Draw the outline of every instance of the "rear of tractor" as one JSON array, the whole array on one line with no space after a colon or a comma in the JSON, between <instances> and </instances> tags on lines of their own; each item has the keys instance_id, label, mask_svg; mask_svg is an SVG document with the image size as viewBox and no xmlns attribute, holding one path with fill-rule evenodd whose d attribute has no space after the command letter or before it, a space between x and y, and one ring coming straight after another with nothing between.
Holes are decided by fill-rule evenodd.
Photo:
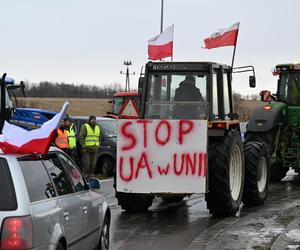
<instances>
[{"instance_id":1,"label":"rear of tractor","mask_svg":"<svg viewBox=\"0 0 300 250\"><path fill-rule=\"evenodd\" d=\"M240 125L237 114L233 113L232 94L232 70L230 66L208 62L147 62L145 69L145 75L139 87L139 92L141 96L141 112L138 123L150 124L154 121L162 121L158 124L168 125L167 121L205 121L205 136L197 141L199 147L206 144L205 153L206 172L204 193L208 208L211 214L218 216L233 215L238 211L242 200L246 205L255 205L262 204L266 198L269 180L269 162L268 153L261 141L252 141L243 145L241 138ZM118 187L120 171L124 170L125 166L121 164L118 156L118 162L116 184L116 195L119 204L125 210L134 212L146 210L150 207L155 196L159 196L167 200L181 200L185 196L193 194L186 192L184 185L187 185L184 178L188 178L188 169L182 177L175 171L174 177L176 184L173 191L157 188L158 184L163 186L163 180L155 185L154 191L140 192ZM186 80L192 80L192 91L180 98L178 95ZM126 128L123 133L127 134L129 139L133 142L134 132ZM170 158L167 148L161 152L158 158ZM137 177L146 167L142 166L135 174L129 175ZM168 134L159 135L160 140L163 141L168 138ZM255 84L253 77L250 77L250 86ZM201 92L201 98L195 97L195 92ZM188 146L181 150L188 155ZM176 151L174 155L174 169L176 164L175 157ZM147 134L144 129L143 140ZM157 159L149 159L150 163ZM150 178L155 179L155 173ZM156 133L153 139L158 137ZM122 143L118 138L118 144ZM180 140L173 144L179 144ZM126 146L130 145L127 141ZM131 168L134 168L132 163Z\"/></svg>"},{"instance_id":2,"label":"rear of tractor","mask_svg":"<svg viewBox=\"0 0 300 250\"><path fill-rule=\"evenodd\" d=\"M114 119L123 118L122 114L127 106L128 104L132 106L127 108L133 109L132 110L127 112L131 112L131 116L134 117L138 117L139 113L140 105L140 96L138 92L136 91L130 91L124 92L126 91L123 92L118 92L114 94L113 99L108 103L112 103L112 111L107 113L104 117L109 117Z\"/></svg>"},{"instance_id":3,"label":"rear of tractor","mask_svg":"<svg viewBox=\"0 0 300 250\"><path fill-rule=\"evenodd\" d=\"M278 181L285 177L287 171L292 168L298 173L300 169L300 64L281 64L276 66L273 74L279 76L277 87L277 93L272 96L270 91L261 91L261 100L267 103L264 106L257 108L253 114L247 126L245 137L246 142L258 141L262 142L267 146L271 160L271 180Z\"/></svg>"}]
</instances>

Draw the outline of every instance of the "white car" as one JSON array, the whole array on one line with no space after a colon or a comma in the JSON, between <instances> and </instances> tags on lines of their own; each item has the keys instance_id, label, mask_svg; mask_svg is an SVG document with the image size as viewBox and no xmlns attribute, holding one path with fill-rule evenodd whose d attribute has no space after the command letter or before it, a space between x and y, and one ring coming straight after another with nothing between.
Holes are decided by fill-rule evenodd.
<instances>
[{"instance_id":1,"label":"white car","mask_svg":"<svg viewBox=\"0 0 300 250\"><path fill-rule=\"evenodd\" d=\"M37 154L25 155L12 155L0 154L0 250L19 249L38 249L57 250L76 249L80 250L85 249L98 249L103 250L109 248L109 231L111 214L107 203L102 195L94 190L100 189L100 180L93 178L89 179L89 185L84 179L80 171L73 161L64 153L60 150L56 148L51 148L47 155L42 156Z\"/></svg>"}]
</instances>

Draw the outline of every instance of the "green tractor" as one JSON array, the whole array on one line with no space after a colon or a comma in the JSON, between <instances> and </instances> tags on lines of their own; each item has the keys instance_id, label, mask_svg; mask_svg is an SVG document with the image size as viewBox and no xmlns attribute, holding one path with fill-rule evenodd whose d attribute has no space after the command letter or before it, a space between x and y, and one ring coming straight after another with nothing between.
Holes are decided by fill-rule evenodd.
<instances>
[{"instance_id":1,"label":"green tractor","mask_svg":"<svg viewBox=\"0 0 300 250\"><path fill-rule=\"evenodd\" d=\"M259 141L265 144L268 149L271 160L271 181L279 181L285 176L290 167L299 173L300 167L300 64L280 64L275 67L273 74L279 76L277 87L277 93L272 95L270 91L265 90L260 93L262 101L266 102L266 104L256 109L251 118L247 126L245 137L245 142L255 141Z\"/></svg>"}]
</instances>

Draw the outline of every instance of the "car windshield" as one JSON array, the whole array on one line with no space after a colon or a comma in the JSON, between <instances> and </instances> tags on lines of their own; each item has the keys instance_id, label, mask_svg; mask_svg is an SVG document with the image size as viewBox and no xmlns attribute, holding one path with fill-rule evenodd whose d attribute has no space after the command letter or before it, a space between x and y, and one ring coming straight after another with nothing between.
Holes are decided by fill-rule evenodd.
<instances>
[{"instance_id":1,"label":"car windshield","mask_svg":"<svg viewBox=\"0 0 300 250\"><path fill-rule=\"evenodd\" d=\"M117 120L112 120L114 119L110 120L97 121L97 124L102 128L100 129L105 132L108 137L116 137L117 135Z\"/></svg>"},{"instance_id":2,"label":"car windshield","mask_svg":"<svg viewBox=\"0 0 300 250\"><path fill-rule=\"evenodd\" d=\"M282 73L279 80L278 89L278 99L287 103L291 105L300 105L300 72L288 72L286 73Z\"/></svg>"},{"instance_id":3,"label":"car windshield","mask_svg":"<svg viewBox=\"0 0 300 250\"><path fill-rule=\"evenodd\" d=\"M148 118L183 119L205 119L208 115L207 90L208 75L204 73L176 73L171 74L157 73L149 75L148 89L145 113L145 117Z\"/></svg>"}]
</instances>

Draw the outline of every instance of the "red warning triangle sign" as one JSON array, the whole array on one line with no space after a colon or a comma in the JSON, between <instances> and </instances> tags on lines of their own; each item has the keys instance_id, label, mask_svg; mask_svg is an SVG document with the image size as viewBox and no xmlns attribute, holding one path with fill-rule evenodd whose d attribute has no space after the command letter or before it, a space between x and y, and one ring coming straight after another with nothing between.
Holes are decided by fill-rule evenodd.
<instances>
[{"instance_id":1,"label":"red warning triangle sign","mask_svg":"<svg viewBox=\"0 0 300 250\"><path fill-rule=\"evenodd\" d=\"M140 113L140 112L135 102L131 99L127 99L123 105L119 113L119 114L121 117L122 118L135 118L139 117Z\"/></svg>"}]
</instances>

